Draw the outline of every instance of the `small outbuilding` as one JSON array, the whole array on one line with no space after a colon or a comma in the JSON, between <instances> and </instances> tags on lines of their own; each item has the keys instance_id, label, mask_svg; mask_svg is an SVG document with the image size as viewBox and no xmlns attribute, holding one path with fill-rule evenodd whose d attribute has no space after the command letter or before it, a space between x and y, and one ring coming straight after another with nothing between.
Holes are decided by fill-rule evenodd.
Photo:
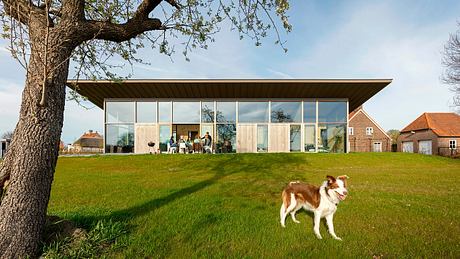
<instances>
[{"instance_id":1,"label":"small outbuilding","mask_svg":"<svg viewBox=\"0 0 460 259\"><path fill-rule=\"evenodd\" d=\"M458 156L459 154L458 144L460 140L460 115L453 113L424 113L403 129L398 139L398 151L403 152L440 155L445 156Z\"/></svg>"},{"instance_id":2,"label":"small outbuilding","mask_svg":"<svg viewBox=\"0 0 460 259\"><path fill-rule=\"evenodd\" d=\"M391 139L385 131L369 114L365 112L362 106L359 106L358 108L349 114L349 126L348 130L349 142L349 148L350 152L391 152Z\"/></svg>"}]
</instances>

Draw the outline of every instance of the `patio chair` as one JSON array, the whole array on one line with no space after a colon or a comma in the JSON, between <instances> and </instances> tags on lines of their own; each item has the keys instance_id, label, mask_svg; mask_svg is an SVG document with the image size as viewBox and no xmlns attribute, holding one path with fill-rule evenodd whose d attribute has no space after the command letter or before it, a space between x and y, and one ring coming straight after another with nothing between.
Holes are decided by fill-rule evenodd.
<instances>
[{"instance_id":1,"label":"patio chair","mask_svg":"<svg viewBox=\"0 0 460 259\"><path fill-rule=\"evenodd\" d=\"M187 149L186 143L179 143L179 153L182 152L185 154Z\"/></svg>"},{"instance_id":2,"label":"patio chair","mask_svg":"<svg viewBox=\"0 0 460 259\"><path fill-rule=\"evenodd\" d=\"M172 153L170 154L177 153L177 147L171 147L170 143L168 143L167 146L167 153Z\"/></svg>"}]
</instances>

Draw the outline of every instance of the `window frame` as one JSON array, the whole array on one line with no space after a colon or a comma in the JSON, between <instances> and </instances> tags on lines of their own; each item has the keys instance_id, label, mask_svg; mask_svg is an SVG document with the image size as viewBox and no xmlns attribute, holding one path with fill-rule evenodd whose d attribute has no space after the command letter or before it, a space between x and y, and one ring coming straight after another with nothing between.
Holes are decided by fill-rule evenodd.
<instances>
[{"instance_id":1,"label":"window frame","mask_svg":"<svg viewBox=\"0 0 460 259\"><path fill-rule=\"evenodd\" d=\"M354 127L348 127L348 135L353 136L354 136Z\"/></svg>"},{"instance_id":2,"label":"window frame","mask_svg":"<svg viewBox=\"0 0 460 259\"><path fill-rule=\"evenodd\" d=\"M449 140L449 149L457 149L457 140L453 139L455 140Z\"/></svg>"},{"instance_id":3,"label":"window frame","mask_svg":"<svg viewBox=\"0 0 460 259\"><path fill-rule=\"evenodd\" d=\"M366 127L366 135L368 136L372 136L374 131L373 132L373 127Z\"/></svg>"}]
</instances>

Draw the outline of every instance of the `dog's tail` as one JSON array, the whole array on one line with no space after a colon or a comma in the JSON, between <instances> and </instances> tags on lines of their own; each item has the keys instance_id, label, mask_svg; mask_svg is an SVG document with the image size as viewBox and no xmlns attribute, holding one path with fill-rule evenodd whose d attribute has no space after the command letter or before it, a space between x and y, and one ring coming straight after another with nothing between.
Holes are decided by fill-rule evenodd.
<instances>
[{"instance_id":1,"label":"dog's tail","mask_svg":"<svg viewBox=\"0 0 460 259\"><path fill-rule=\"evenodd\" d=\"M290 203L291 199L289 194L286 189L284 191L283 189L282 196L283 206L285 210L290 206Z\"/></svg>"}]
</instances>

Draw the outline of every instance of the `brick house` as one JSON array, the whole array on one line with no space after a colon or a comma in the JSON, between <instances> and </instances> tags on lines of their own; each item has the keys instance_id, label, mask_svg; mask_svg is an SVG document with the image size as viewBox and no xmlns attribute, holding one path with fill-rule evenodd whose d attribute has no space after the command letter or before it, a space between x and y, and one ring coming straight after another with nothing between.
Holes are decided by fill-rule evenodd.
<instances>
[{"instance_id":1,"label":"brick house","mask_svg":"<svg viewBox=\"0 0 460 259\"><path fill-rule=\"evenodd\" d=\"M103 151L103 137L97 132L98 131L94 132L92 130L88 130L90 131L84 133L78 140L73 143L73 151L77 153L102 153Z\"/></svg>"},{"instance_id":2,"label":"brick house","mask_svg":"<svg viewBox=\"0 0 460 259\"><path fill-rule=\"evenodd\" d=\"M349 114L349 126L348 130L349 142L349 148L350 152L387 152L391 151L391 139L385 131L378 125L376 121L372 119L370 115L365 112L362 105Z\"/></svg>"},{"instance_id":3,"label":"brick house","mask_svg":"<svg viewBox=\"0 0 460 259\"><path fill-rule=\"evenodd\" d=\"M398 151L405 152L440 155L447 156L457 156L459 151L458 146L460 139L460 115L453 113L424 113L403 129L399 138L398 139Z\"/></svg>"}]
</instances>

